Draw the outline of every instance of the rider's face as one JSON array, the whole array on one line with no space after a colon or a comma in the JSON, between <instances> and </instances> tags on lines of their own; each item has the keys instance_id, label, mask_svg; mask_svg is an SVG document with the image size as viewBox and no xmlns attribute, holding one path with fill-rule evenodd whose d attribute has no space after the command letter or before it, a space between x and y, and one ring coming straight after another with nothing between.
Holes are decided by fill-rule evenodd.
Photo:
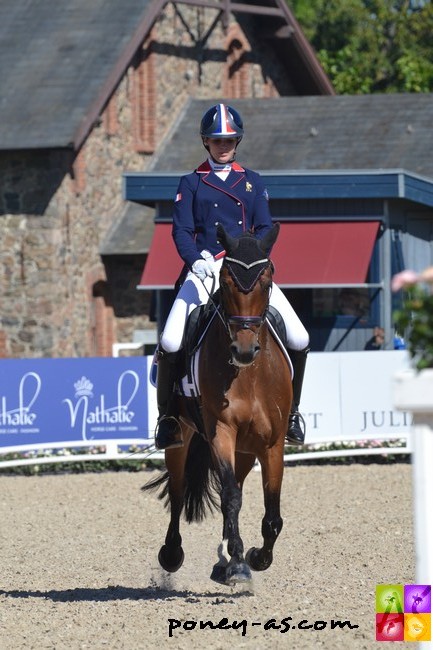
<instances>
[{"instance_id":1,"label":"rider's face","mask_svg":"<svg viewBox=\"0 0 433 650\"><path fill-rule=\"evenodd\" d=\"M237 141L237 138L205 138L204 142L207 146L212 157L215 161L222 164L229 162L234 158Z\"/></svg>"}]
</instances>

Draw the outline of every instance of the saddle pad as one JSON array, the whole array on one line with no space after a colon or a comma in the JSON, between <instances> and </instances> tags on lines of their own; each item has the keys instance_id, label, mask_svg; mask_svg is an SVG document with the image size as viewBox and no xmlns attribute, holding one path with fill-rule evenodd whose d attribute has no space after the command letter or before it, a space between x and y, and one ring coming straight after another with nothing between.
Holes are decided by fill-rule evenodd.
<instances>
[{"instance_id":1,"label":"saddle pad","mask_svg":"<svg viewBox=\"0 0 433 650\"><path fill-rule=\"evenodd\" d=\"M188 397L198 397L200 394L198 382L198 364L200 351L200 347L193 355L188 358L188 374L183 377L178 383L177 392L181 395ZM158 369L157 358L157 350L154 355L149 373L149 380L152 386L157 387L157 373Z\"/></svg>"},{"instance_id":2,"label":"saddle pad","mask_svg":"<svg viewBox=\"0 0 433 650\"><path fill-rule=\"evenodd\" d=\"M200 347L187 359L188 369L187 374L181 378L178 387L178 392L183 396L196 398L200 396L199 377L199 371L198 373L200 352L201 348Z\"/></svg>"}]
</instances>

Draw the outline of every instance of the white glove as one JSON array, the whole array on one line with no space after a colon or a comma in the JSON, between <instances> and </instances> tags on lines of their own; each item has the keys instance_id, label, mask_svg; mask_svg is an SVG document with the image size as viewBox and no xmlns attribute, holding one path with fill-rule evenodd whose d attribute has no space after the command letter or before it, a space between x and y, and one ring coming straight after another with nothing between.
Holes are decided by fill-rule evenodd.
<instances>
[{"instance_id":1,"label":"white glove","mask_svg":"<svg viewBox=\"0 0 433 650\"><path fill-rule=\"evenodd\" d=\"M213 277L213 272L212 268L208 262L204 259L199 259L194 262L192 266L192 271L202 282L208 277Z\"/></svg>"},{"instance_id":2,"label":"white glove","mask_svg":"<svg viewBox=\"0 0 433 650\"><path fill-rule=\"evenodd\" d=\"M209 250L204 249L200 254L203 259L210 262L210 261L214 262L214 258L212 254Z\"/></svg>"}]
</instances>

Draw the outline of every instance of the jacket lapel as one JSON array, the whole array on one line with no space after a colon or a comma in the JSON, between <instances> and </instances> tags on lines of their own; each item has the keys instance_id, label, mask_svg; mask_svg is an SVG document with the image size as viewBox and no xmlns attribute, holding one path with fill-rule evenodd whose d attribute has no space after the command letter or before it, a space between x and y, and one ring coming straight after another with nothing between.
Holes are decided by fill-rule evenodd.
<instances>
[{"instance_id":1,"label":"jacket lapel","mask_svg":"<svg viewBox=\"0 0 433 650\"><path fill-rule=\"evenodd\" d=\"M212 173L212 169L208 161L206 160L196 170L201 177L201 179L204 183L229 195L238 198L237 195L236 188L245 177L245 171L243 167L236 162L232 163L232 168L226 180L220 179L216 174Z\"/></svg>"}]
</instances>

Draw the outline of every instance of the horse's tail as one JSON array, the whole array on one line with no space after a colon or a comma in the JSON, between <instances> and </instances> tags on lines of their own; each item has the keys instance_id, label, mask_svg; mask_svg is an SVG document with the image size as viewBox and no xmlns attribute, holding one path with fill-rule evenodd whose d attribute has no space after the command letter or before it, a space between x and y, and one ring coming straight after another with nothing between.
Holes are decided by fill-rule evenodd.
<instances>
[{"instance_id":1,"label":"horse's tail","mask_svg":"<svg viewBox=\"0 0 433 650\"><path fill-rule=\"evenodd\" d=\"M164 473L149 481L140 489L143 491L155 491L162 486L160 493L158 494L158 498L164 502L164 507L168 508L170 503L168 491L168 486L169 474L166 470Z\"/></svg>"},{"instance_id":2,"label":"horse's tail","mask_svg":"<svg viewBox=\"0 0 433 650\"><path fill-rule=\"evenodd\" d=\"M218 476L214 467L209 444L202 436L196 433L193 437L191 441L185 467L185 475L186 485L184 501L185 501L185 518L188 523L195 521L200 522L205 518L207 510L212 511L219 508L219 501L217 497L220 488Z\"/></svg>"},{"instance_id":3,"label":"horse's tail","mask_svg":"<svg viewBox=\"0 0 433 650\"><path fill-rule=\"evenodd\" d=\"M213 464L210 448L206 440L200 435L196 433L191 440L185 465L184 517L188 523L199 522L205 518L207 510L212 511L219 508L219 480ZM141 489L145 491L153 491L161 488L157 497L163 501L166 508L170 506L169 485L169 474L167 471L145 484Z\"/></svg>"}]
</instances>

